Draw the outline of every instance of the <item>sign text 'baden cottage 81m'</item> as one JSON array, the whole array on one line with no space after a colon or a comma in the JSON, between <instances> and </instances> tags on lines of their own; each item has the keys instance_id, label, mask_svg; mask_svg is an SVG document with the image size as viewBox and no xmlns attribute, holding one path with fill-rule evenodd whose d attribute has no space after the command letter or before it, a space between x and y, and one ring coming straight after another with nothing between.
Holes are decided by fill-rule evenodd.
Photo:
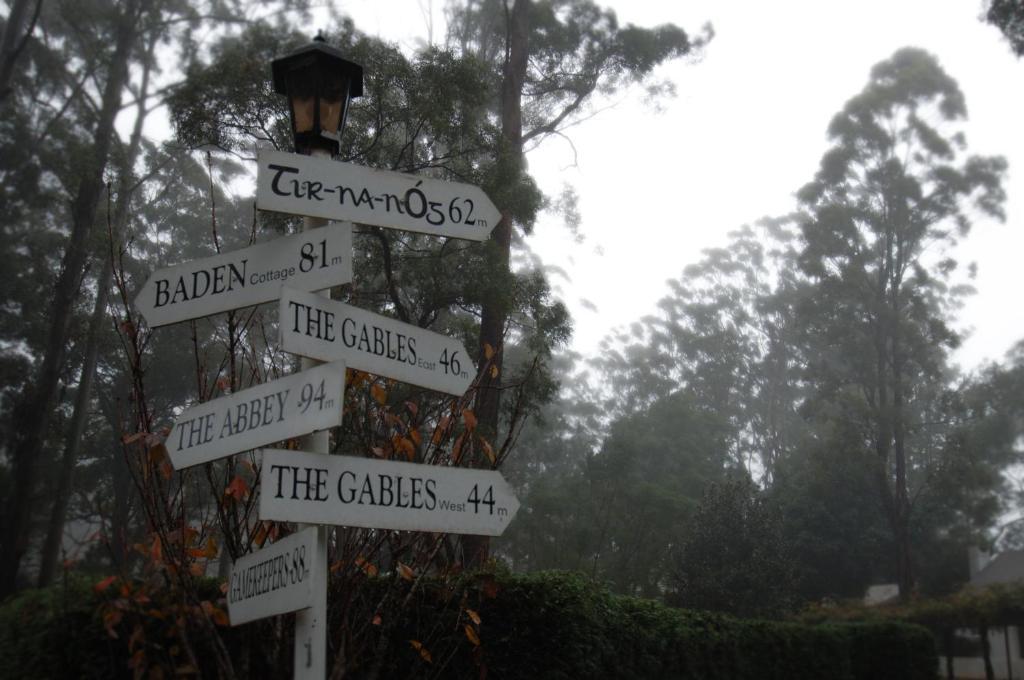
<instances>
[{"instance_id":1,"label":"sign text 'baden cottage 81m'","mask_svg":"<svg viewBox=\"0 0 1024 680\"><path fill-rule=\"evenodd\" d=\"M257 189L257 209L373 225L478 241L486 240L502 215L481 188L471 185L376 169L309 156L273 151L261 151L258 156Z\"/></svg>"},{"instance_id":2,"label":"sign text 'baden cottage 81m'","mask_svg":"<svg viewBox=\"0 0 1024 680\"><path fill-rule=\"evenodd\" d=\"M475 370L460 341L437 333L313 294L306 293L285 287L281 292L280 307L280 324L281 346L285 351L324 361L344 360L348 367L461 397L470 386Z\"/></svg>"},{"instance_id":3,"label":"sign text 'baden cottage 81m'","mask_svg":"<svg viewBox=\"0 0 1024 680\"><path fill-rule=\"evenodd\" d=\"M240 558L232 565L227 592L228 611L231 625L236 625L263 618L310 607L313 603L313 569L323 567L315 562L317 534L317 527L310 527L302 531L288 536Z\"/></svg>"},{"instance_id":4,"label":"sign text 'baden cottage 81m'","mask_svg":"<svg viewBox=\"0 0 1024 680\"><path fill-rule=\"evenodd\" d=\"M177 419L165 443L173 466L177 470L294 437L341 425L345 374L344 362L334 362L268 382L187 409Z\"/></svg>"},{"instance_id":5,"label":"sign text 'baden cottage 81m'","mask_svg":"<svg viewBox=\"0 0 1024 680\"><path fill-rule=\"evenodd\" d=\"M350 224L335 224L298 234L287 236L239 250L158 270L149 277L136 298L136 305L151 328L277 300L283 283L302 290L320 290L352 281L352 236Z\"/></svg>"},{"instance_id":6,"label":"sign text 'baden cottage 81m'","mask_svg":"<svg viewBox=\"0 0 1024 680\"><path fill-rule=\"evenodd\" d=\"M498 471L492 471L371 459L354 456L331 456L287 450L263 449L259 517L264 520L289 521L384 529L499 536L518 511L519 503L510 487Z\"/></svg>"}]
</instances>

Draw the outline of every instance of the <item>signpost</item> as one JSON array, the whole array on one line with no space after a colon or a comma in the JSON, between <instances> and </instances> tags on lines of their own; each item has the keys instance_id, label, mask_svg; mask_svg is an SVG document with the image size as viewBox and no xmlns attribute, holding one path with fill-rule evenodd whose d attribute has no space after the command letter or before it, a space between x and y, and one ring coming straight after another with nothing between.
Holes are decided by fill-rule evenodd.
<instances>
[{"instance_id":1,"label":"signpost","mask_svg":"<svg viewBox=\"0 0 1024 680\"><path fill-rule=\"evenodd\" d=\"M472 185L432 179L421 176L385 171L303 155L274 151L260 151L258 161L256 205L258 209L373 225L478 241L486 240L502 214L480 188Z\"/></svg>"},{"instance_id":2,"label":"signpost","mask_svg":"<svg viewBox=\"0 0 1024 680\"><path fill-rule=\"evenodd\" d=\"M471 384L475 369L461 343L446 336L342 303L285 287L281 293L279 318L282 349L302 356L328 361L343 359L348 367L458 396L464 394Z\"/></svg>"},{"instance_id":3,"label":"signpost","mask_svg":"<svg viewBox=\"0 0 1024 680\"><path fill-rule=\"evenodd\" d=\"M136 298L135 305L152 328L276 300L283 284L303 290L320 290L352 281L352 237L350 224L335 224L235 251L158 270L151 275Z\"/></svg>"},{"instance_id":4,"label":"signpost","mask_svg":"<svg viewBox=\"0 0 1024 680\"><path fill-rule=\"evenodd\" d=\"M177 470L294 437L341 425L345 374L344 362L335 362L246 389L231 395L197 405L186 410L177 418L166 443L172 464Z\"/></svg>"},{"instance_id":5,"label":"signpost","mask_svg":"<svg viewBox=\"0 0 1024 680\"><path fill-rule=\"evenodd\" d=\"M281 348L303 357L301 372L189 408L179 415L165 443L172 463L177 470L302 435L301 446L314 452L263 449L260 500L260 519L314 524L234 562L228 584L228 609L232 626L296 610L293 677L322 680L326 675L327 525L494 536L501 535L520 507L511 489L499 472L330 455L327 429L341 425L346 366L457 396L469 389L475 369L465 349L458 340L329 299L329 288L352 281L352 222L484 242L502 215L479 187L332 161L350 98L362 94L362 69L319 40L273 62L274 90L289 95L296 148L311 155L259 151L256 208L305 216L303 233L159 270L151 275L136 298L136 307L152 328L280 299ZM321 227L324 219L342 222ZM312 121L300 114L313 111Z\"/></svg>"},{"instance_id":6,"label":"signpost","mask_svg":"<svg viewBox=\"0 0 1024 680\"><path fill-rule=\"evenodd\" d=\"M518 511L519 503L509 485L498 471L428 465L346 456L329 456L285 450L264 449L261 472L260 519L320 523L355 527L499 536Z\"/></svg>"},{"instance_id":7,"label":"signpost","mask_svg":"<svg viewBox=\"0 0 1024 680\"><path fill-rule=\"evenodd\" d=\"M232 626L313 606L313 570L323 566L315 563L317 532L317 527L311 527L288 536L256 552L239 558L232 566L228 582L227 600L230 622Z\"/></svg>"}]
</instances>

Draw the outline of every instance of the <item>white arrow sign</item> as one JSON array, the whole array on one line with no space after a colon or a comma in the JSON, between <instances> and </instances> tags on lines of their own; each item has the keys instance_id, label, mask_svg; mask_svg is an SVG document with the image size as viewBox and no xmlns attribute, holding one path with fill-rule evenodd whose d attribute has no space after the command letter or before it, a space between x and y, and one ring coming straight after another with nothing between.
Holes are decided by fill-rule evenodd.
<instances>
[{"instance_id":1,"label":"white arrow sign","mask_svg":"<svg viewBox=\"0 0 1024 680\"><path fill-rule=\"evenodd\" d=\"M518 511L519 503L500 472L370 459L352 456L331 456L284 450L264 449L261 472L260 518L266 520L306 522L370 528L499 536Z\"/></svg>"},{"instance_id":2,"label":"white arrow sign","mask_svg":"<svg viewBox=\"0 0 1024 680\"><path fill-rule=\"evenodd\" d=\"M185 410L177 419L165 443L173 466L177 470L319 430L341 425L345 374L344 362L335 362L252 387L228 396L200 404Z\"/></svg>"},{"instance_id":3,"label":"white arrow sign","mask_svg":"<svg viewBox=\"0 0 1024 680\"><path fill-rule=\"evenodd\" d=\"M282 291L279 318L282 350L322 361L344 359L348 367L458 396L463 395L470 385L475 370L461 343L446 336L336 301L285 287Z\"/></svg>"},{"instance_id":4,"label":"white arrow sign","mask_svg":"<svg viewBox=\"0 0 1024 680\"><path fill-rule=\"evenodd\" d=\"M337 220L347 220L359 223L479 241L486 240L502 215L483 191L476 186L381 170L309 156L273 151L261 151L258 156L256 205L258 209Z\"/></svg>"},{"instance_id":5,"label":"white arrow sign","mask_svg":"<svg viewBox=\"0 0 1024 680\"><path fill-rule=\"evenodd\" d=\"M151 327L155 327L276 300L283 283L302 290L320 290L352 281L352 244L351 223L332 225L277 239L240 250L182 264L156 271L148 279L136 298L135 304Z\"/></svg>"},{"instance_id":6,"label":"white arrow sign","mask_svg":"<svg viewBox=\"0 0 1024 680\"><path fill-rule=\"evenodd\" d=\"M288 536L254 553L242 557L232 565L227 594L229 619L232 626L313 606L312 569L317 568L315 564L317 527L310 527L302 531Z\"/></svg>"}]
</instances>

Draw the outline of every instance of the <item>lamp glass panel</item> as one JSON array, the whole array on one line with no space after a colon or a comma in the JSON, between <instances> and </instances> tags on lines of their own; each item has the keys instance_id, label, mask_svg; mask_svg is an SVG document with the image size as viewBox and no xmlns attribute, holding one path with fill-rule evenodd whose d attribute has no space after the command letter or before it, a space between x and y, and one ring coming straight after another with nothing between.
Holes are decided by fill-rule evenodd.
<instances>
[{"instance_id":1,"label":"lamp glass panel","mask_svg":"<svg viewBox=\"0 0 1024 680\"><path fill-rule=\"evenodd\" d=\"M315 96L309 96L304 98L292 97L292 108L294 132L299 133L312 132L314 128Z\"/></svg>"},{"instance_id":2,"label":"lamp glass panel","mask_svg":"<svg viewBox=\"0 0 1024 680\"><path fill-rule=\"evenodd\" d=\"M306 59L292 65L292 67L287 76L287 90L292 110L294 131L298 133L314 131L317 82L315 71L316 62L310 59Z\"/></svg>"},{"instance_id":3,"label":"lamp glass panel","mask_svg":"<svg viewBox=\"0 0 1024 680\"><path fill-rule=\"evenodd\" d=\"M343 122L343 114L349 87L349 79L347 74L336 71L332 72L325 71L321 74L320 103L320 115L321 131L336 134Z\"/></svg>"}]
</instances>

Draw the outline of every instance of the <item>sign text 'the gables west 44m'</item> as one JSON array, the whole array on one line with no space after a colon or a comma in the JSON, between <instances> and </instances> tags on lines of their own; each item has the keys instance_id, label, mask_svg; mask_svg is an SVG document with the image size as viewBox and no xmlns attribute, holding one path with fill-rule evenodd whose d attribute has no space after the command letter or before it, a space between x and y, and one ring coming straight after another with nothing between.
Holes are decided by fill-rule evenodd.
<instances>
[{"instance_id":1,"label":"sign text 'the gables west 44m'","mask_svg":"<svg viewBox=\"0 0 1024 680\"><path fill-rule=\"evenodd\" d=\"M486 240L502 215L481 188L472 185L383 170L308 156L274 151L260 151L258 161L256 205L259 209L336 220L347 220L358 223L478 241Z\"/></svg>"},{"instance_id":2,"label":"sign text 'the gables west 44m'","mask_svg":"<svg viewBox=\"0 0 1024 680\"><path fill-rule=\"evenodd\" d=\"M281 293L279 318L282 350L321 361L345 360L347 367L458 396L462 396L471 384L475 369L460 341L425 329L316 295L285 288Z\"/></svg>"},{"instance_id":3,"label":"sign text 'the gables west 44m'","mask_svg":"<svg viewBox=\"0 0 1024 680\"><path fill-rule=\"evenodd\" d=\"M332 456L285 450L263 449L262 456L259 518L265 520L301 522L384 529L499 536L506 529L520 505L511 488L498 471L372 459L355 456Z\"/></svg>"},{"instance_id":4,"label":"sign text 'the gables west 44m'","mask_svg":"<svg viewBox=\"0 0 1024 680\"><path fill-rule=\"evenodd\" d=\"M352 277L352 228L350 223L338 223L227 253L158 270L150 276L135 299L136 306L151 328L277 300L283 284L306 291L321 290L350 282Z\"/></svg>"},{"instance_id":5,"label":"sign text 'the gables west 44m'","mask_svg":"<svg viewBox=\"0 0 1024 680\"><path fill-rule=\"evenodd\" d=\"M341 425L345 375L345 362L334 362L268 382L188 408L177 419L165 443L172 463L176 470L328 428Z\"/></svg>"}]
</instances>

